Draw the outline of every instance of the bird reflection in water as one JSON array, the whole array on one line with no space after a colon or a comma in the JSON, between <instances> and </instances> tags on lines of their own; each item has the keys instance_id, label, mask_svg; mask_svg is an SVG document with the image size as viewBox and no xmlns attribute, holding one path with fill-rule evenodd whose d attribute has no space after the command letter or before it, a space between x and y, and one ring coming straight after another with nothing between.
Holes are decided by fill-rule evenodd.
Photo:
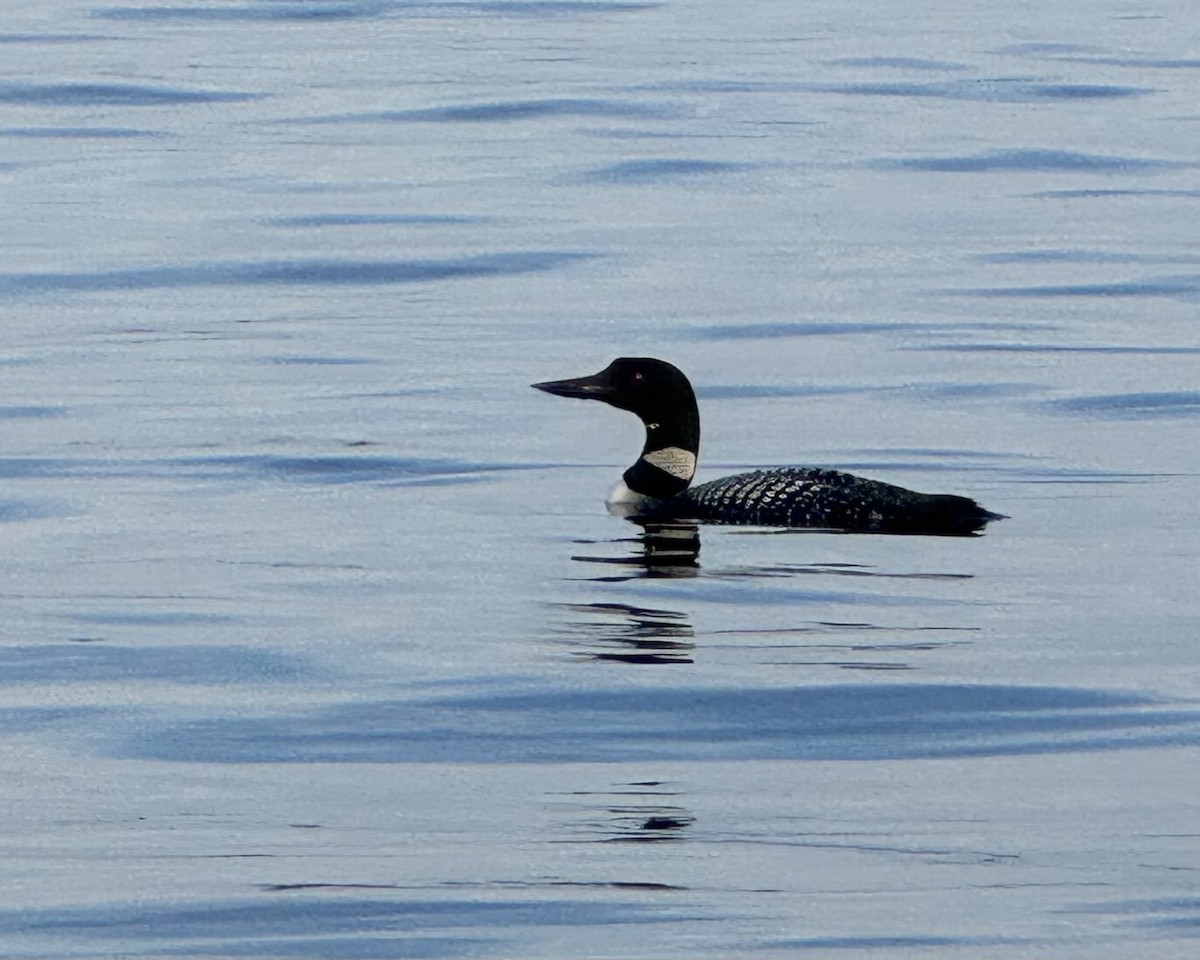
<instances>
[{"instance_id":1,"label":"bird reflection in water","mask_svg":"<svg viewBox=\"0 0 1200 960\"><path fill-rule=\"evenodd\" d=\"M685 841L696 818L679 801L681 790L663 781L653 780L614 785L611 790L572 792L570 800L583 802L578 812L588 814L574 825L579 836L570 842L635 843L667 843Z\"/></svg>"},{"instance_id":2,"label":"bird reflection in water","mask_svg":"<svg viewBox=\"0 0 1200 960\"><path fill-rule=\"evenodd\" d=\"M612 544L635 544L635 549L620 556L573 556L572 560L588 563L617 565L626 569L620 574L597 576L586 578L602 582L616 582L638 578L667 577L696 577L699 572L700 535L697 524L671 521L664 522L634 521L642 532L633 538L620 538L608 541L589 541L591 545Z\"/></svg>"},{"instance_id":3,"label":"bird reflection in water","mask_svg":"<svg viewBox=\"0 0 1200 960\"><path fill-rule=\"evenodd\" d=\"M694 649L694 630L684 614L673 611L639 607L618 603L568 603L555 605L559 608L586 615L587 619L562 626L560 632L574 649L576 655L586 659L648 665L661 664L689 664L694 662L688 654Z\"/></svg>"},{"instance_id":4,"label":"bird reflection in water","mask_svg":"<svg viewBox=\"0 0 1200 960\"><path fill-rule=\"evenodd\" d=\"M559 631L575 649L577 655L586 659L646 665L694 663L688 654L694 647L694 630L684 613L617 603L562 603L554 606L587 615L587 619L564 626ZM577 562L619 567L621 572L578 578L598 582L621 582L640 578L695 577L699 572L700 535L696 524L675 521L651 522L635 521L642 530L637 536L585 542L594 547L619 545L619 555L576 555L571 558Z\"/></svg>"}]
</instances>

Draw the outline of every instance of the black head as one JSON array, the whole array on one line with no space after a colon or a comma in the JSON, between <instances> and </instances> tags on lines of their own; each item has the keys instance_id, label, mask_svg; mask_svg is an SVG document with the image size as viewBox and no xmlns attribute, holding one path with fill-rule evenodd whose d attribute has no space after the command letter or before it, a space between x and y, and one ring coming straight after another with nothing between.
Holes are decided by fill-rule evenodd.
<instances>
[{"instance_id":1,"label":"black head","mask_svg":"<svg viewBox=\"0 0 1200 960\"><path fill-rule=\"evenodd\" d=\"M534 388L560 396L601 400L614 406L635 413L646 423L670 420L672 416L695 407L694 393L686 376L672 364L653 358L618 358L602 371L589 377L532 384Z\"/></svg>"}]
</instances>

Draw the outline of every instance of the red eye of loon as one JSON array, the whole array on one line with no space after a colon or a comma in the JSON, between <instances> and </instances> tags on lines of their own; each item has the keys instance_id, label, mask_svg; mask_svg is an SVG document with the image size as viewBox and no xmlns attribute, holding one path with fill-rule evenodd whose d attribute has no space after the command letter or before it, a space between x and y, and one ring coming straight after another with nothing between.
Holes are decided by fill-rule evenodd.
<instances>
[{"instance_id":1,"label":"red eye of loon","mask_svg":"<svg viewBox=\"0 0 1200 960\"><path fill-rule=\"evenodd\" d=\"M640 371L635 371L633 375L633 380L640 381L644 379L644 374Z\"/></svg>"}]
</instances>

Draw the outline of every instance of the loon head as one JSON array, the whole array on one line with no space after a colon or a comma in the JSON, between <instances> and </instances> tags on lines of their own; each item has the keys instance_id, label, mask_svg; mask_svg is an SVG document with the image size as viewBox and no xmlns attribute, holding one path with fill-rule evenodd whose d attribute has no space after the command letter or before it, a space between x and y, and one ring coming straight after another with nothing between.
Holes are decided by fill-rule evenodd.
<instances>
[{"instance_id":1,"label":"loon head","mask_svg":"<svg viewBox=\"0 0 1200 960\"><path fill-rule=\"evenodd\" d=\"M580 378L532 384L534 388L559 396L599 400L636 414L646 427L646 438L641 457L624 474L625 487L635 496L665 499L686 490L694 474L699 448L700 431L698 410L693 390L686 376L672 364L654 358L619 358L597 374Z\"/></svg>"}]
</instances>

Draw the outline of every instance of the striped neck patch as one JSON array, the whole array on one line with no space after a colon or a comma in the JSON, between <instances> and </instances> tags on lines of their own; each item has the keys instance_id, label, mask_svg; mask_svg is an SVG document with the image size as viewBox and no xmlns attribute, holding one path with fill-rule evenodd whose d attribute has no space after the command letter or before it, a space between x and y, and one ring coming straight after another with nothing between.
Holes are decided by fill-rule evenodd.
<instances>
[{"instance_id":1,"label":"striped neck patch","mask_svg":"<svg viewBox=\"0 0 1200 960\"><path fill-rule=\"evenodd\" d=\"M652 465L674 477L684 480L690 480L695 471L697 459L695 454L682 448L673 446L645 453L643 459Z\"/></svg>"}]
</instances>

